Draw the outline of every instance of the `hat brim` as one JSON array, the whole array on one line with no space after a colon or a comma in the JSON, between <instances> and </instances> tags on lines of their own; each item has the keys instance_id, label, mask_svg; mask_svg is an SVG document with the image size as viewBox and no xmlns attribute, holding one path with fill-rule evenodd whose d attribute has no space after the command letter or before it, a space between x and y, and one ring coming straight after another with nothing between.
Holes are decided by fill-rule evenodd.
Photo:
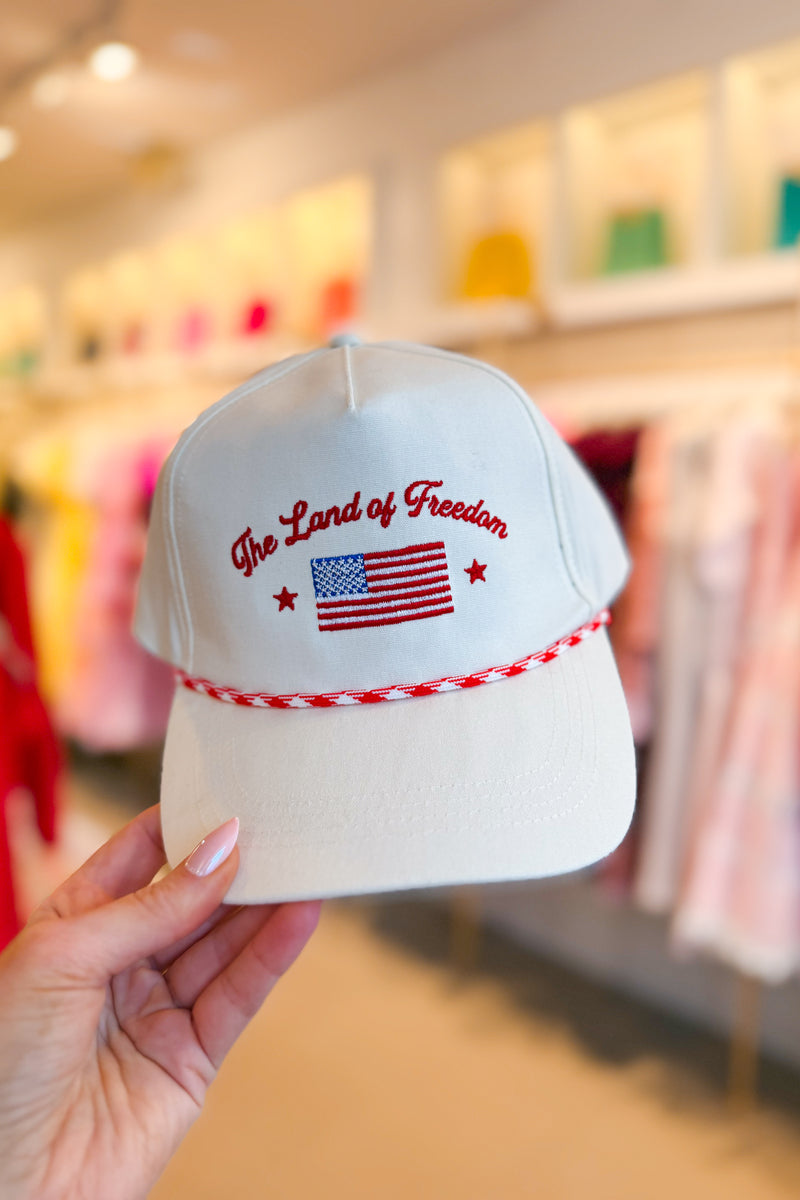
<instances>
[{"instance_id":1,"label":"hat brim","mask_svg":"<svg viewBox=\"0 0 800 1200\"><path fill-rule=\"evenodd\" d=\"M240 867L226 900L237 905L457 884L543 877L576 870L603 858L621 842L632 817L636 789L633 745L625 701L606 632L602 629L551 662L511 678L469 689L370 705L298 710L238 707L178 686L169 721L162 777L162 826L169 863L178 864L201 838L232 815L240 819Z\"/></svg>"}]
</instances>

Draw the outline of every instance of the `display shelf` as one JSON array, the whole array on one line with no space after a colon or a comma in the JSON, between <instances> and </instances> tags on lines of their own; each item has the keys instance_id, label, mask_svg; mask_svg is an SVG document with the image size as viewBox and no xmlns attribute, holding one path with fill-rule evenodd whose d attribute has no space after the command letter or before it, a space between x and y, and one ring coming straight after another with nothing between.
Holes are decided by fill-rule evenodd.
<instances>
[{"instance_id":1,"label":"display shelf","mask_svg":"<svg viewBox=\"0 0 800 1200\"><path fill-rule=\"evenodd\" d=\"M722 70L723 213L722 232L722 253L733 255L752 255L793 245L800 230L800 41L794 41L726 62Z\"/></svg>"},{"instance_id":2,"label":"display shelf","mask_svg":"<svg viewBox=\"0 0 800 1200\"><path fill-rule=\"evenodd\" d=\"M156 245L124 251L111 259L73 272L61 285L53 350L48 363L48 374L67 380L66 366L75 367L74 377L97 380L101 364L105 373L142 381L181 369L239 377L320 340L360 319L372 261L373 195L371 179L361 173L291 195L284 201L208 230L172 237Z\"/></svg>"},{"instance_id":3,"label":"display shelf","mask_svg":"<svg viewBox=\"0 0 800 1200\"><path fill-rule=\"evenodd\" d=\"M36 394L43 398L66 401L79 400L87 395L102 391L117 394L195 381L234 385L280 360L315 348L315 343L283 334L277 334L252 342L231 339L212 342L190 359L178 351L150 353L134 358L121 354L111 354L93 363L54 364L43 368L31 382ZM14 394L14 385L9 381L8 394Z\"/></svg>"},{"instance_id":4,"label":"display shelf","mask_svg":"<svg viewBox=\"0 0 800 1200\"><path fill-rule=\"evenodd\" d=\"M273 346L318 344L339 330L353 330L367 337L412 339L455 348L532 338L544 328L590 328L792 303L800 296L799 262L793 246L777 247L800 222L800 42L794 41L697 71L460 143L447 150L432 173L430 156L403 163L387 149L388 168L374 180L366 169L295 193L207 229L123 250L113 258L78 270L25 316L18 297L0 298L0 362L30 365L30 372L71 363L93 367L105 358L137 377L173 361L188 371L246 372L273 358ZM787 214L783 187L797 172L797 211ZM376 229L383 230L378 259L373 244ZM38 341L34 355L21 345Z\"/></svg>"},{"instance_id":5,"label":"display shelf","mask_svg":"<svg viewBox=\"0 0 800 1200\"><path fill-rule=\"evenodd\" d=\"M92 367L110 359L128 362L131 373L141 372L143 359L161 359L179 350L189 355L199 351L215 329L219 286L218 259L210 238L185 235L145 249L130 250L76 272L65 281L60 300L54 366L74 365Z\"/></svg>"},{"instance_id":6,"label":"display shelf","mask_svg":"<svg viewBox=\"0 0 800 1200\"><path fill-rule=\"evenodd\" d=\"M374 198L372 180L362 173L294 195L285 205L281 221L292 285L287 291L288 309L285 327L298 337L326 337L351 325L362 313L372 260Z\"/></svg>"},{"instance_id":7,"label":"display shelf","mask_svg":"<svg viewBox=\"0 0 800 1200\"><path fill-rule=\"evenodd\" d=\"M213 234L203 232L174 237L157 246L151 256L153 266L151 286L155 289L151 325L144 335L142 352L168 355L175 351L190 360L200 354L220 332L220 297L224 294L225 284L218 244Z\"/></svg>"},{"instance_id":8,"label":"display shelf","mask_svg":"<svg viewBox=\"0 0 800 1200\"><path fill-rule=\"evenodd\" d=\"M501 308L489 309L485 303L527 298L535 299L541 292L543 249L551 234L553 157L553 134L550 122L538 121L508 129L450 150L441 161L438 176L438 206L441 255L440 272L442 297L452 306L450 319L456 323L470 318L462 316L464 301L480 302L483 319L491 323Z\"/></svg>"},{"instance_id":9,"label":"display shelf","mask_svg":"<svg viewBox=\"0 0 800 1200\"><path fill-rule=\"evenodd\" d=\"M271 336L286 322L291 286L291 270L279 207L272 206L227 223L217 232L216 251L220 265L218 304L218 337L224 341L229 339L257 343L265 336Z\"/></svg>"},{"instance_id":10,"label":"display shelf","mask_svg":"<svg viewBox=\"0 0 800 1200\"><path fill-rule=\"evenodd\" d=\"M104 342L108 353L133 355L142 350L151 327L153 314L159 310L162 302L161 291L156 280L156 265L150 252L130 250L118 254L106 264L104 272Z\"/></svg>"},{"instance_id":11,"label":"display shelf","mask_svg":"<svg viewBox=\"0 0 800 1200\"><path fill-rule=\"evenodd\" d=\"M30 376L36 369L44 351L47 335L47 300L41 288L31 284L18 286L0 299L0 377L9 376L18 378Z\"/></svg>"},{"instance_id":12,"label":"display shelf","mask_svg":"<svg viewBox=\"0 0 800 1200\"><path fill-rule=\"evenodd\" d=\"M581 281L660 267L685 266L707 256L708 175L711 81L709 73L697 72L569 111L563 117L561 128L561 216L556 274L558 281Z\"/></svg>"},{"instance_id":13,"label":"display shelf","mask_svg":"<svg viewBox=\"0 0 800 1200\"><path fill-rule=\"evenodd\" d=\"M291 356L305 353L318 347L318 340L311 338L302 338L286 332L277 332L258 339L229 338L213 342L195 364L195 374L202 378L224 380L242 380L273 364Z\"/></svg>"},{"instance_id":14,"label":"display shelf","mask_svg":"<svg viewBox=\"0 0 800 1200\"><path fill-rule=\"evenodd\" d=\"M541 328L542 320L537 308L530 300L497 299L493 300L442 304L403 315L396 315L389 324L367 319L356 329L366 338L374 340L387 340L396 339L426 343L455 349L495 340L510 340L532 336Z\"/></svg>"},{"instance_id":15,"label":"display shelf","mask_svg":"<svg viewBox=\"0 0 800 1200\"><path fill-rule=\"evenodd\" d=\"M105 349L103 335L106 318L106 295L104 271L100 266L92 265L78 270L67 278L61 291L56 319L56 335L54 351L57 359L67 362L81 361L90 362L98 358Z\"/></svg>"},{"instance_id":16,"label":"display shelf","mask_svg":"<svg viewBox=\"0 0 800 1200\"><path fill-rule=\"evenodd\" d=\"M566 328L675 317L684 314L794 302L800 297L800 257L790 254L765 254L748 259L712 262L580 283L569 283L554 288L547 302L553 322Z\"/></svg>"}]
</instances>

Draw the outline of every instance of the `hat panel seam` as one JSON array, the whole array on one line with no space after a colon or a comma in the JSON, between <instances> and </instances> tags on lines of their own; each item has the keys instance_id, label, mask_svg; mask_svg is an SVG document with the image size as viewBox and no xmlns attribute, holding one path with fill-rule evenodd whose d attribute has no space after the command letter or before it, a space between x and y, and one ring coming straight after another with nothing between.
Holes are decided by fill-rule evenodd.
<instances>
[{"instance_id":1,"label":"hat panel seam","mask_svg":"<svg viewBox=\"0 0 800 1200\"><path fill-rule=\"evenodd\" d=\"M179 569L175 559L175 549L172 536L172 523L170 517L172 498L173 477L171 469L169 473L165 478L165 488L164 503L160 510L161 533L165 548L167 565L172 593L178 595L179 601L177 608L177 612L182 635L183 644L181 648L181 658L186 652L187 660L190 641L190 630L186 613L184 609L179 589Z\"/></svg>"},{"instance_id":2,"label":"hat panel seam","mask_svg":"<svg viewBox=\"0 0 800 1200\"><path fill-rule=\"evenodd\" d=\"M322 349L302 356L266 381L262 381L258 377L234 390L227 398L220 401L206 414L199 417L176 448L174 463L169 478L168 507L168 519L170 534L167 544L170 548L170 558L174 558L180 601L179 609L187 634L187 660L190 670L194 668L195 637L190 608L178 547L178 537L183 528L182 521L175 516L175 492L178 472L183 459L189 449L196 449L214 422L238 402L260 390L267 391L274 384L285 378L310 360L322 354Z\"/></svg>"},{"instance_id":3,"label":"hat panel seam","mask_svg":"<svg viewBox=\"0 0 800 1200\"><path fill-rule=\"evenodd\" d=\"M500 370L468 356L416 345L412 343L380 343L381 347L416 354L422 357L440 359L445 362L456 361L490 376L512 393L517 402L523 409L534 431L536 440L543 456L547 472L554 522L562 555L562 567L569 583L580 599L591 608L594 602L582 585L567 530L562 495L555 468L530 406L531 402L520 386Z\"/></svg>"},{"instance_id":4,"label":"hat panel seam","mask_svg":"<svg viewBox=\"0 0 800 1200\"><path fill-rule=\"evenodd\" d=\"M346 344L342 347L344 358L344 368L347 410L352 413L357 413L358 409L352 367L350 352L350 346Z\"/></svg>"}]
</instances>

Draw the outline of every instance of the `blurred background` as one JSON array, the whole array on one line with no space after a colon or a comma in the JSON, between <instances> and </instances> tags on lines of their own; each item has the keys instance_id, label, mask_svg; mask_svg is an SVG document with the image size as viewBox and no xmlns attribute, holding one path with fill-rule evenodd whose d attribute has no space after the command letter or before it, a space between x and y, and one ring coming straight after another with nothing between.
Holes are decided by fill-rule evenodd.
<instances>
[{"instance_id":1,"label":"blurred background","mask_svg":"<svg viewBox=\"0 0 800 1200\"><path fill-rule=\"evenodd\" d=\"M634 827L620 849L596 868L563 879L328 902L317 935L226 1063L205 1112L153 1194L159 1200L237 1197L458 1200L767 1199L800 1195L800 257L800 12L794 0L462 0L284 5L174 0L9 0L0 12L0 944L48 891L118 826L155 800L172 674L134 644L128 631L156 475L177 436L199 411L264 365L342 332L425 341L486 358L519 379L591 470L623 523L634 565L614 614L613 637L638 745L640 794Z\"/></svg>"}]
</instances>

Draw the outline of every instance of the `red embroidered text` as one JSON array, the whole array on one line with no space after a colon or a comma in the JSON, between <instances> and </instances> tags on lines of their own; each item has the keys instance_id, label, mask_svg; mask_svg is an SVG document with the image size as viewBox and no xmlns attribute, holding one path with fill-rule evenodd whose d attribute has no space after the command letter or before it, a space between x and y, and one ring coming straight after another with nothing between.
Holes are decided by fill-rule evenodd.
<instances>
[{"instance_id":1,"label":"red embroidered text","mask_svg":"<svg viewBox=\"0 0 800 1200\"><path fill-rule=\"evenodd\" d=\"M435 516L448 517L465 521L486 529L504 540L508 535L506 523L483 507L483 498L471 504L449 499L441 499L433 493L433 489L442 487L443 480L423 480L412 482L405 490L404 497L409 517L419 517L424 510Z\"/></svg>"},{"instance_id":2,"label":"red embroidered text","mask_svg":"<svg viewBox=\"0 0 800 1200\"><path fill-rule=\"evenodd\" d=\"M388 528L393 516L397 511L396 506L393 502L395 493L391 490L387 495L385 500L381 501L378 497L371 499L367 507L367 516L371 519L380 519L380 523L383 528Z\"/></svg>"},{"instance_id":3,"label":"red embroidered text","mask_svg":"<svg viewBox=\"0 0 800 1200\"><path fill-rule=\"evenodd\" d=\"M252 537L252 527L248 527L233 544L231 548L232 561L237 569L243 571L245 577L249 577L257 565L262 562L278 548L278 541L271 535L266 535L262 542Z\"/></svg>"},{"instance_id":4,"label":"red embroidered text","mask_svg":"<svg viewBox=\"0 0 800 1200\"><path fill-rule=\"evenodd\" d=\"M279 515L279 522L292 527L292 533L285 538L285 545L290 546L299 541L308 539L315 532L328 529L332 523L337 526L346 523L357 521L362 517L362 510L359 506L361 491L356 491L352 500L341 507L333 505L327 509L312 512L306 527L302 524L308 511L308 503L301 499L295 502L291 516Z\"/></svg>"}]
</instances>

